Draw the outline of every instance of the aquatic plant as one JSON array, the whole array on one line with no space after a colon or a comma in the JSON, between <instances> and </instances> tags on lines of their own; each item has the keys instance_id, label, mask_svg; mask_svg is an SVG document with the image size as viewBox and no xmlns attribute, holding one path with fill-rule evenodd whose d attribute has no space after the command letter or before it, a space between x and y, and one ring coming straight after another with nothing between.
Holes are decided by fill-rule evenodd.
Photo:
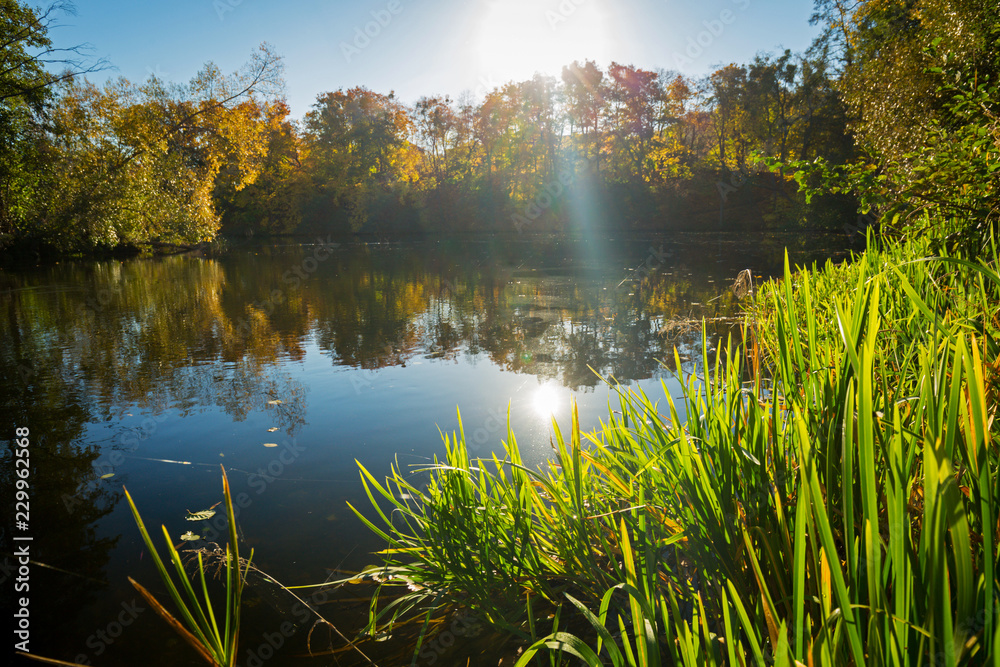
<instances>
[{"instance_id":1,"label":"aquatic plant","mask_svg":"<svg viewBox=\"0 0 1000 667\"><path fill-rule=\"evenodd\" d=\"M228 667L236 665L242 595L253 554L245 562L240 559L234 512L228 479L222 467L223 494L230 537L223 557L225 565L225 586L224 613L221 624L217 621L206 578L206 565L201 551L197 552L197 564L194 587L185 569L184 564L165 526L161 526L167 547L168 558L176 573L177 583L164 564L132 498L125 488L125 494L146 547L153 558L160 576L170 595L180 619L163 606L150 592L129 576L129 581L158 614L186 641L195 649L201 658L210 664ZM208 514L205 510L192 516ZM200 596L194 589L200 585Z\"/></svg>"},{"instance_id":2,"label":"aquatic plant","mask_svg":"<svg viewBox=\"0 0 1000 667\"><path fill-rule=\"evenodd\" d=\"M595 433L581 434L575 412L567 439L554 423L555 462L534 471L523 465L514 435L508 431L503 458L471 460L462 429L445 437L445 458L423 469L431 478L425 489L396 467L384 483L361 468L376 520L357 514L389 544L362 577L377 582L369 629L385 631L409 616L431 616L458 605L527 644L520 666L549 651L554 665L571 655L589 665L736 664L910 665L1000 664L1000 591L995 570L1000 562L1000 444L994 425L1000 374L1000 279L995 248L989 261L929 254L928 242L910 241L861 254L850 264L793 272L786 259L784 279L761 286L742 338L755 347L749 383L741 354L709 355L706 341L698 373L685 378L683 397L655 403L642 393L618 386L619 404ZM384 587L405 591L380 604Z\"/></svg>"}]
</instances>

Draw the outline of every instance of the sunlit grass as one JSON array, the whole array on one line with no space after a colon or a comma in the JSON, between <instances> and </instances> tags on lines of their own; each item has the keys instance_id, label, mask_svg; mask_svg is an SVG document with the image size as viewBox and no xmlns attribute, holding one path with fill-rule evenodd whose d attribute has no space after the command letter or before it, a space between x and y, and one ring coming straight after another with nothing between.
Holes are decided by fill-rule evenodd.
<instances>
[{"instance_id":1,"label":"sunlit grass","mask_svg":"<svg viewBox=\"0 0 1000 667\"><path fill-rule=\"evenodd\" d=\"M1000 280L995 249L987 263L930 255L928 243L912 242L870 251L848 264L786 275L760 289L742 339L753 343L747 354L705 355L696 375L686 378L683 405L619 387L619 402L595 435L581 435L575 409L565 437L554 423L555 466L533 471L523 465L514 433L507 432L504 459L470 460L462 429L445 437L446 459L428 467L430 485L418 487L398 468L385 483L361 468L376 517L363 520L388 542L380 564L363 577L406 592L383 605L373 599L370 633L411 616L428 618L458 605L529 645L518 664L530 664L542 650L564 665L563 653L596 665L724 664L897 665L1000 664L1000 595L995 575L1000 557L1000 443L994 423L1000 370Z\"/></svg>"},{"instance_id":2,"label":"sunlit grass","mask_svg":"<svg viewBox=\"0 0 1000 667\"><path fill-rule=\"evenodd\" d=\"M211 599L206 579L206 568L201 551L197 555L197 568L194 574L194 586L165 526L161 527L167 547L168 561L172 564L178 583L165 566L130 494L125 490L126 497L147 549L153 558L161 579L167 589L177 612L172 613L141 585L130 577L129 580L148 603L197 653L201 659L211 665L230 667L236 664L240 624L242 596L252 556L245 562L240 560L233 505L227 476L222 468L224 500L229 530L229 540L223 557L225 562L225 594L222 603L224 613L216 619L216 604Z\"/></svg>"}]
</instances>

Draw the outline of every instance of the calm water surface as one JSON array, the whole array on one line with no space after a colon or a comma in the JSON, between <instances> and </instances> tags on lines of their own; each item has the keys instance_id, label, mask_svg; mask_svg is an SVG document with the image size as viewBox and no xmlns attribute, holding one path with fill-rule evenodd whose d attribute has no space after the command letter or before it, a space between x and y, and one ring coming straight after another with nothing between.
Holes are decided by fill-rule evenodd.
<instances>
[{"instance_id":1,"label":"calm water surface","mask_svg":"<svg viewBox=\"0 0 1000 667\"><path fill-rule=\"evenodd\" d=\"M206 509L221 500L220 463L227 468L235 495L245 493L239 526L258 566L287 585L314 583L375 561L370 554L381 547L346 506L370 507L359 480L357 461L381 478L395 461L404 471L444 453L440 432L456 430L458 407L472 453L486 457L506 436L507 411L526 460L541 464L550 453L551 418L568 427L571 398L576 400L584 429L596 427L613 395L592 369L655 397L679 393L676 368L660 364L679 347L685 374L699 358L700 336L667 325L679 318L727 316L738 310L726 288L743 267L765 277L779 273L786 244L795 263L845 256L841 238L689 235L662 239L585 242L535 240L327 246L312 244L234 247L220 256L63 263L42 267L0 270L0 357L4 492L9 497L0 537L2 596L6 610L13 607L15 535L30 535L31 650L44 656L95 665L194 664L195 656L146 605L126 580L130 575L158 594L163 591L123 496L127 486L150 527L165 524L175 540L187 530L210 534L203 524L185 521L185 512ZM331 656L306 659L308 622L290 597L258 584L248 596L241 664L337 664ZM30 525L19 531L13 516L13 427L30 428ZM337 592L320 609L347 629L364 609ZM314 651L344 643L313 636ZM713 346L730 329L713 326ZM286 619L295 627L276 636Z\"/></svg>"}]
</instances>

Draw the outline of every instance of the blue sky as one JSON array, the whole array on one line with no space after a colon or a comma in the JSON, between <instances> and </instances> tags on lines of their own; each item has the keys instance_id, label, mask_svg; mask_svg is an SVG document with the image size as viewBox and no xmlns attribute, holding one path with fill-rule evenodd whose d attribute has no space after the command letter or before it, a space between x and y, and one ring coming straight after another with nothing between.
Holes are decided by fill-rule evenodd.
<instances>
[{"instance_id":1,"label":"blue sky","mask_svg":"<svg viewBox=\"0 0 1000 667\"><path fill-rule=\"evenodd\" d=\"M379 93L395 91L404 103L414 103L421 95L479 93L506 81L527 79L537 70L558 75L560 66L588 57L604 67L612 61L653 69L662 67L698 77L730 62L749 62L757 52L804 51L818 31L807 23L812 10L812 0L357 0L174 0L167 2L108 0L76 0L77 16L66 16L50 34L57 47L89 42L95 56L107 58L117 69L91 78L98 81L117 75L141 81L154 71L166 80L186 82L209 60L228 72L237 69L261 42L268 42L284 57L287 97L294 117L302 117L320 93L362 84Z\"/></svg>"}]
</instances>

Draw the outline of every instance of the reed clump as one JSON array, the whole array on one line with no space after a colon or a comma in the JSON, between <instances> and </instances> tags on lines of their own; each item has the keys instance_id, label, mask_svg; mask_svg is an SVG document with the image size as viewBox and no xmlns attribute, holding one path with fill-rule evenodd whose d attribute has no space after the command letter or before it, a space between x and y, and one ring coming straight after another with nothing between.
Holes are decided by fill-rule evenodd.
<instances>
[{"instance_id":1,"label":"reed clump","mask_svg":"<svg viewBox=\"0 0 1000 667\"><path fill-rule=\"evenodd\" d=\"M240 558L232 496L225 469L220 466L222 473L224 503L227 519L229 540L221 557L224 564L224 592L221 615L216 616L218 602L211 599L206 576L207 567L201 550L196 553L196 567L190 576L166 526L161 526L166 548L167 560L173 567L173 575L167 568L129 492L124 491L147 550L151 557L177 611L171 612L141 585L129 576L129 580L146 601L197 653L202 660L215 667L232 667L236 666L243 593L253 553L247 561Z\"/></svg>"},{"instance_id":2,"label":"reed clump","mask_svg":"<svg viewBox=\"0 0 1000 667\"><path fill-rule=\"evenodd\" d=\"M555 424L555 462L538 470L524 466L514 434L508 431L503 456L472 460L461 428L445 436L446 456L423 469L431 478L425 487L397 467L385 481L361 468L373 508L357 514L388 543L379 563L360 577L377 584L368 631L383 632L408 619L432 620L459 606L526 646L518 664L532 664L546 651L549 664L683 665L1000 665L1000 478L1000 441L995 424L1000 363L1000 278L996 248L978 260L932 253L929 242L916 240L873 247L850 263L793 272L786 259L784 279L757 286L743 337L754 349L710 357L706 343L699 372L684 379L684 398L658 400L618 386L618 403L595 433L581 433L575 413L565 436Z\"/></svg>"}]
</instances>

